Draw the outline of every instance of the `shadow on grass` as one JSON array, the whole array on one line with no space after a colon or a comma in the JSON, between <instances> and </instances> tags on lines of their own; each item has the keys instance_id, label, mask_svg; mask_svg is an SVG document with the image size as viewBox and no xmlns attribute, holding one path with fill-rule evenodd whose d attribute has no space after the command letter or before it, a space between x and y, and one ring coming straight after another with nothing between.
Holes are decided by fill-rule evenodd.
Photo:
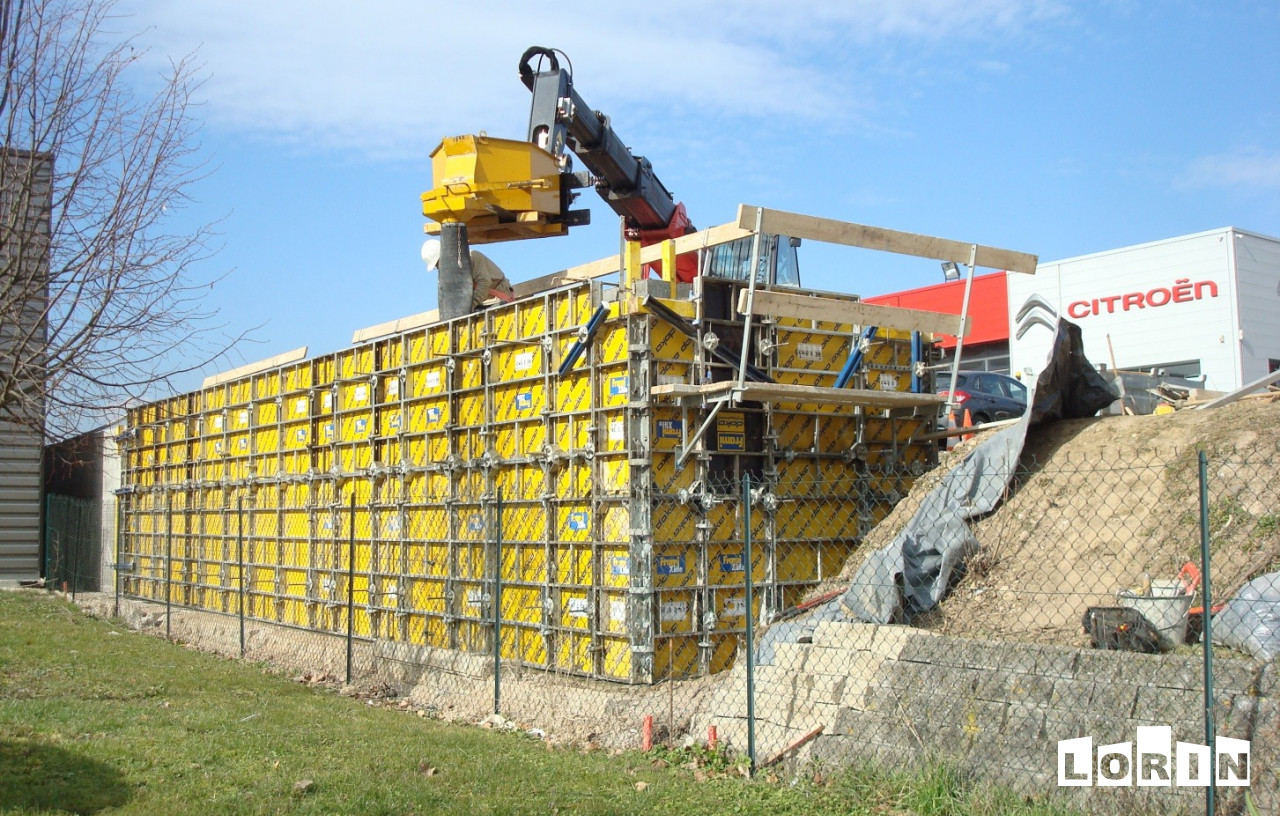
<instances>
[{"instance_id":1,"label":"shadow on grass","mask_svg":"<svg viewBox=\"0 0 1280 816\"><path fill-rule=\"evenodd\" d=\"M121 773L111 766L63 749L31 741L0 741L0 813L28 810L54 810L90 814L126 803L132 794Z\"/></svg>"}]
</instances>

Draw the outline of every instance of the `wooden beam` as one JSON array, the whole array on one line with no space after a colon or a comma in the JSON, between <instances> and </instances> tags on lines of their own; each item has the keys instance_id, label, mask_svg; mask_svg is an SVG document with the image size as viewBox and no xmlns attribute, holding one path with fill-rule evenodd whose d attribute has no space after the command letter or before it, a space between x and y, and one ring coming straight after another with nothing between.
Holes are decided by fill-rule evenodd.
<instances>
[{"instance_id":1,"label":"wooden beam","mask_svg":"<svg viewBox=\"0 0 1280 816\"><path fill-rule=\"evenodd\" d=\"M429 310L429 311L405 317L357 330L353 334L351 344L362 343L372 339L405 332L434 323L439 320L438 310Z\"/></svg>"},{"instance_id":2,"label":"wooden beam","mask_svg":"<svg viewBox=\"0 0 1280 816\"><path fill-rule=\"evenodd\" d=\"M281 353L257 362L249 363L233 369L203 378L201 388L207 388L218 385L277 367L304 359L309 349L304 346L290 351Z\"/></svg>"},{"instance_id":3,"label":"wooden beam","mask_svg":"<svg viewBox=\"0 0 1280 816\"><path fill-rule=\"evenodd\" d=\"M763 232L783 235L958 263L968 265L973 244L929 236L769 209L761 209L761 228ZM1037 255L978 245L975 265L989 268L1034 274L1038 262ZM740 204L737 225L744 229L754 228L757 207Z\"/></svg>"},{"instance_id":4,"label":"wooden beam","mask_svg":"<svg viewBox=\"0 0 1280 816\"><path fill-rule=\"evenodd\" d=\"M1211 409L1233 402L1258 389L1280 382L1280 370L1276 370L1235 390L1204 404L1197 406L1197 410Z\"/></svg>"},{"instance_id":5,"label":"wooden beam","mask_svg":"<svg viewBox=\"0 0 1280 816\"><path fill-rule=\"evenodd\" d=\"M858 301L781 292L774 290L756 290L751 311L756 315L784 316L802 319L953 335L961 328L960 315L863 303ZM739 294L737 309L740 314L746 314L749 291L742 289ZM970 329L971 318L966 318L962 332L966 337Z\"/></svg>"}]
</instances>

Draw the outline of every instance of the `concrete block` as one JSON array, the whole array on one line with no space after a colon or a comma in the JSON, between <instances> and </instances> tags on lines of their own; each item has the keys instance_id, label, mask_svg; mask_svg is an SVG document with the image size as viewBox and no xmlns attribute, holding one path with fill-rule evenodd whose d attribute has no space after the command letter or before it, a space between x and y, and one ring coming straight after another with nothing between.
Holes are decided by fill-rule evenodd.
<instances>
[{"instance_id":1,"label":"concrete block","mask_svg":"<svg viewBox=\"0 0 1280 816\"><path fill-rule=\"evenodd\" d=\"M874 754L874 748L865 741L855 737L823 734L814 740L812 755L815 761L831 766L850 766L857 767L867 763Z\"/></svg>"},{"instance_id":2,"label":"concrete block","mask_svg":"<svg viewBox=\"0 0 1280 816\"><path fill-rule=\"evenodd\" d=\"M1096 682L1089 699L1089 706L1092 710L1106 712L1115 717L1126 718L1132 717L1136 706L1137 690L1134 686L1118 683Z\"/></svg>"},{"instance_id":3,"label":"concrete block","mask_svg":"<svg viewBox=\"0 0 1280 816\"><path fill-rule=\"evenodd\" d=\"M1215 659L1212 665L1214 690L1235 694L1248 694L1258 692L1262 679L1262 666L1251 661L1245 660Z\"/></svg>"},{"instance_id":4,"label":"concrete block","mask_svg":"<svg viewBox=\"0 0 1280 816\"><path fill-rule=\"evenodd\" d=\"M1138 656L1133 653L1107 650L1083 649L1078 652L1075 663L1075 678L1082 681L1110 683L1122 681L1125 677L1125 661Z\"/></svg>"},{"instance_id":5,"label":"concrete block","mask_svg":"<svg viewBox=\"0 0 1280 816\"><path fill-rule=\"evenodd\" d=\"M1086 736L1093 736L1089 731L1092 721L1089 715L1082 710L1060 710L1051 708L1044 713L1043 732L1046 738L1053 741L1076 738Z\"/></svg>"},{"instance_id":6,"label":"concrete block","mask_svg":"<svg viewBox=\"0 0 1280 816\"><path fill-rule=\"evenodd\" d=\"M966 732L973 736L999 734L1002 730L1008 706L1008 702L1000 702L973 700L966 705L962 714L962 720L960 724Z\"/></svg>"},{"instance_id":7,"label":"concrete block","mask_svg":"<svg viewBox=\"0 0 1280 816\"><path fill-rule=\"evenodd\" d=\"M1079 650L1046 650L1039 654L1035 671L1037 675L1053 679L1072 679L1078 676L1078 668Z\"/></svg>"},{"instance_id":8,"label":"concrete block","mask_svg":"<svg viewBox=\"0 0 1280 816\"><path fill-rule=\"evenodd\" d=\"M905 647L914 639L928 639L933 637L932 633L909 626L897 625L882 625L877 628L871 647L871 651L882 658L891 659L897 659Z\"/></svg>"},{"instance_id":9,"label":"concrete block","mask_svg":"<svg viewBox=\"0 0 1280 816\"><path fill-rule=\"evenodd\" d=\"M999 667L1000 671L1007 673L1026 674L1035 673L1040 654L1038 647L1028 644L1008 643L1003 645Z\"/></svg>"},{"instance_id":10,"label":"concrete block","mask_svg":"<svg viewBox=\"0 0 1280 816\"><path fill-rule=\"evenodd\" d=\"M1015 674L1009 677L1009 695L1008 699L1012 702L1020 702L1033 703L1047 707L1052 699L1054 686L1054 678L1038 674Z\"/></svg>"},{"instance_id":11,"label":"concrete block","mask_svg":"<svg viewBox=\"0 0 1280 816\"><path fill-rule=\"evenodd\" d=\"M784 694L788 696L794 695L797 681L798 673L776 665L768 665L755 668L755 687L758 694L763 691L773 694Z\"/></svg>"},{"instance_id":12,"label":"concrete block","mask_svg":"<svg viewBox=\"0 0 1280 816\"><path fill-rule=\"evenodd\" d=\"M819 648L853 652L871 650L879 626L875 624L834 621L823 621L818 624L813 634L813 645Z\"/></svg>"},{"instance_id":13,"label":"concrete block","mask_svg":"<svg viewBox=\"0 0 1280 816\"><path fill-rule=\"evenodd\" d=\"M988 672L974 672L976 682L973 684L972 695L978 699L992 701L1007 701L1011 696L1012 677L1001 671L990 671Z\"/></svg>"},{"instance_id":14,"label":"concrete block","mask_svg":"<svg viewBox=\"0 0 1280 816\"><path fill-rule=\"evenodd\" d=\"M1053 688L1049 698L1049 704L1052 709L1067 711L1081 710L1087 707L1093 691L1094 683L1090 680L1059 679L1054 681Z\"/></svg>"},{"instance_id":15,"label":"concrete block","mask_svg":"<svg viewBox=\"0 0 1280 816\"><path fill-rule=\"evenodd\" d=\"M1175 721L1184 719L1194 712L1203 710L1203 695L1193 690L1172 688L1145 687L1137 690L1137 702L1132 715L1135 719L1154 724L1169 724Z\"/></svg>"},{"instance_id":16,"label":"concrete block","mask_svg":"<svg viewBox=\"0 0 1280 816\"><path fill-rule=\"evenodd\" d=\"M780 643L775 648L773 659L770 667L781 671L795 673L803 673L805 669L805 664L810 652L808 645L793 643Z\"/></svg>"},{"instance_id":17,"label":"concrete block","mask_svg":"<svg viewBox=\"0 0 1280 816\"><path fill-rule=\"evenodd\" d=\"M1040 704L1034 703L1012 702L1007 707L1004 724L1001 733L1008 738L1022 742L1042 739L1044 735L1047 708Z\"/></svg>"},{"instance_id":18,"label":"concrete block","mask_svg":"<svg viewBox=\"0 0 1280 816\"><path fill-rule=\"evenodd\" d=\"M897 656L897 660L944 665L956 665L955 660L956 655L974 641L949 636L931 635L923 637L908 639Z\"/></svg>"},{"instance_id":19,"label":"concrete block","mask_svg":"<svg viewBox=\"0 0 1280 816\"><path fill-rule=\"evenodd\" d=\"M1001 644L977 641L968 641L954 656L951 660L954 664L967 668L993 672L999 670L1003 655L1003 648Z\"/></svg>"}]
</instances>

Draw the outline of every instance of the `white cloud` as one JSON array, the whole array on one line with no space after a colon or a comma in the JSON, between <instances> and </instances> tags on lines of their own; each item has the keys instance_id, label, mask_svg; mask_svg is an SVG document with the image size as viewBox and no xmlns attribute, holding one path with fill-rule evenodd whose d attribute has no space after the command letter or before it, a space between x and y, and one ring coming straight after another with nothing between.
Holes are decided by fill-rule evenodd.
<instances>
[{"instance_id":1,"label":"white cloud","mask_svg":"<svg viewBox=\"0 0 1280 816\"><path fill-rule=\"evenodd\" d=\"M561 47L573 58L579 91L588 103L628 122L673 108L707 117L732 117L748 124L784 119L806 124L849 121L875 106L874 89L863 75L894 46L940 47L944 43L1002 37L1063 13L1052 0L917 0L910 2L795 0L784 7L762 0L697 3L656 0L640 5L565 2L553 9L515 2L428 5L410 0L377 0L356 4L331 0L274 0L252 3L233 0L122 0L122 8L138 26L151 26L156 58L198 49L212 76L204 89L207 121L222 127L321 149L354 150L375 155L418 155L445 133L485 130L494 135L523 136L529 97L516 79L517 58L530 43Z\"/></svg>"},{"instance_id":2,"label":"white cloud","mask_svg":"<svg viewBox=\"0 0 1280 816\"><path fill-rule=\"evenodd\" d=\"M1201 156L1191 162L1182 179L1183 185L1194 189L1207 188L1248 188L1271 191L1280 191L1280 153L1271 153L1255 148L1238 151Z\"/></svg>"}]
</instances>

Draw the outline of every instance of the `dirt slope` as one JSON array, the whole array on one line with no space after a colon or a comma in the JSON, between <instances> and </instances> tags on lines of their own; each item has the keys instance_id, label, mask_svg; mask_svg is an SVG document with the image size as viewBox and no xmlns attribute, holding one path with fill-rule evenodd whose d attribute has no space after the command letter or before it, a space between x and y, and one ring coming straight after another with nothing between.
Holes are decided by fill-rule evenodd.
<instances>
[{"instance_id":1,"label":"dirt slope","mask_svg":"<svg viewBox=\"0 0 1280 816\"><path fill-rule=\"evenodd\" d=\"M1108 417L1063 422L1031 431L1018 473L1005 500L993 513L972 525L982 548L941 608L914 621L918 625L951 633L1082 646L1081 615L1089 605L1115 605L1116 590L1139 585L1146 574L1155 579L1172 578L1185 561L1200 563L1198 449L1207 451L1214 601L1228 599L1249 577L1280 568L1280 395L1263 395L1210 411L1184 410L1166 416ZM868 538L864 554L891 541L944 470L946 464L920 481L911 495ZM853 558L841 578L847 583L862 560ZM950 456L963 456L963 447Z\"/></svg>"}]
</instances>

